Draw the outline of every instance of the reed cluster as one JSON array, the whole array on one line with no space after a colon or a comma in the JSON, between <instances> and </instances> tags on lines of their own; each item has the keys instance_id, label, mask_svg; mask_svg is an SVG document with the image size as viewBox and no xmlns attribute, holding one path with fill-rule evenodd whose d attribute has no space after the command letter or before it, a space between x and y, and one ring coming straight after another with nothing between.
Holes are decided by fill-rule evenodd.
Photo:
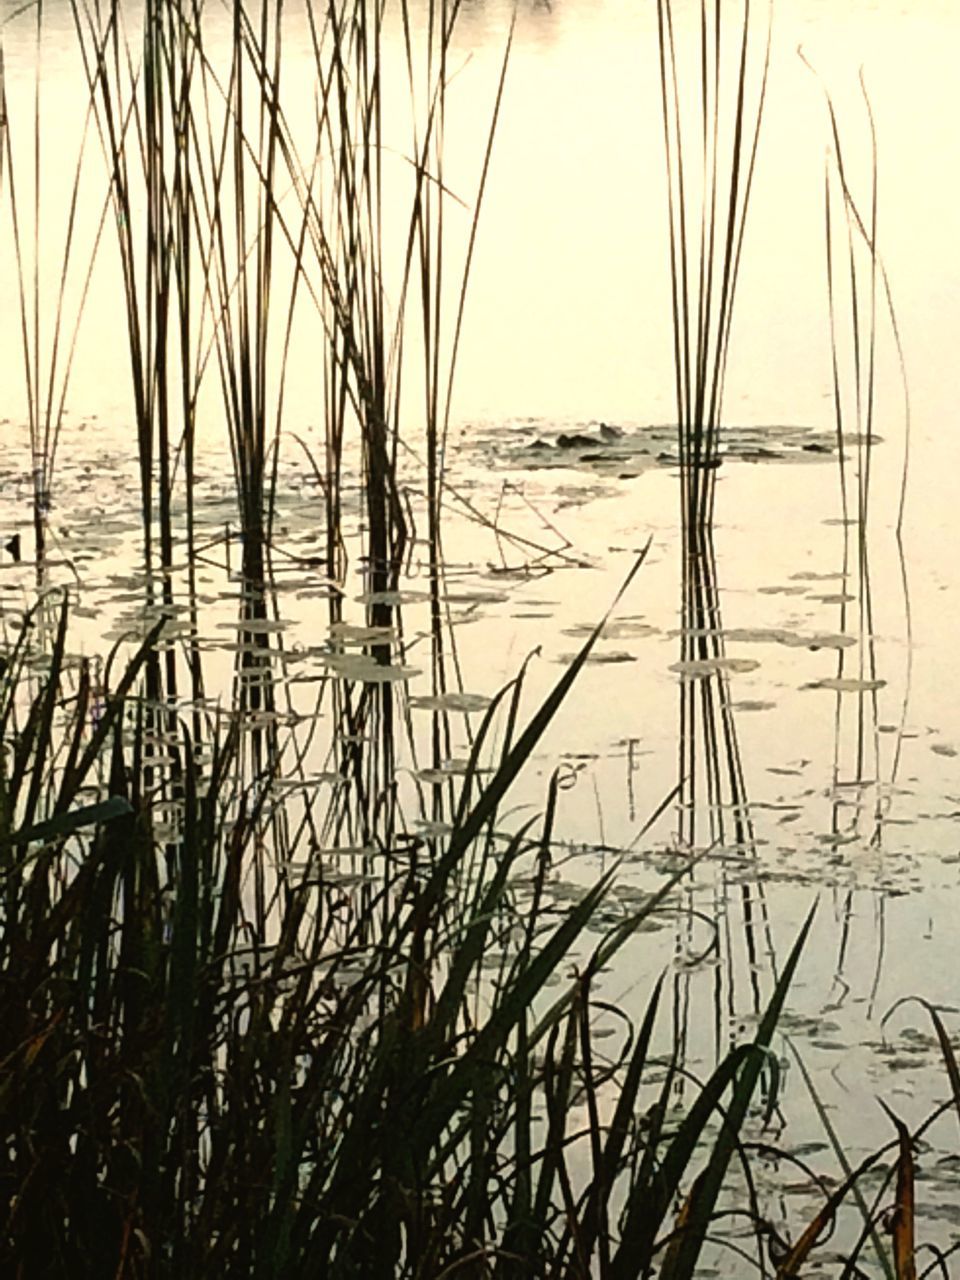
<instances>
[{"instance_id":1,"label":"reed cluster","mask_svg":"<svg viewBox=\"0 0 960 1280\"><path fill-rule=\"evenodd\" d=\"M716 468L719 464L724 384L739 273L765 101L772 25L772 5L766 4L766 30L756 17L757 0L720 5L701 0L695 16L668 0L657 0L659 58L668 198L676 402L685 530L706 527L712 522ZM691 31L677 32L679 23L698 23L697 39Z\"/></svg>"}]
</instances>

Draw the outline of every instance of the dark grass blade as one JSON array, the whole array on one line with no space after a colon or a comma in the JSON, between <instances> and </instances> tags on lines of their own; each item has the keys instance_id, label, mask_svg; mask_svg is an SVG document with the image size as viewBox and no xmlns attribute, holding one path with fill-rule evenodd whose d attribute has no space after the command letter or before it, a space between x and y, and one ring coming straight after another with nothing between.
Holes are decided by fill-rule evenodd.
<instances>
[{"instance_id":1,"label":"dark grass blade","mask_svg":"<svg viewBox=\"0 0 960 1280\"><path fill-rule=\"evenodd\" d=\"M601 1255L600 1265L603 1275L610 1272L611 1257L609 1244L611 1200L617 1180L622 1171L624 1154L629 1142L631 1124L634 1118L644 1071L648 1063L649 1049L664 980L661 974L652 992L623 1081L620 1086L615 1109L602 1150L598 1150L600 1125L596 1116L591 1119L591 1132L594 1137L592 1178L583 1211L580 1238L583 1255L589 1260L595 1248L599 1247Z\"/></svg>"},{"instance_id":2,"label":"dark grass blade","mask_svg":"<svg viewBox=\"0 0 960 1280\"><path fill-rule=\"evenodd\" d=\"M622 1223L620 1244L612 1262L610 1280L631 1280L649 1266L654 1255L657 1236L664 1223L685 1172L696 1155L703 1132L720 1105L724 1095L751 1054L752 1046L740 1046L724 1059L704 1086L681 1122L661 1161L656 1166L653 1155L648 1165L649 1178L638 1181L632 1188Z\"/></svg>"},{"instance_id":3,"label":"dark grass blade","mask_svg":"<svg viewBox=\"0 0 960 1280\"><path fill-rule=\"evenodd\" d=\"M455 952L447 979L437 999L435 1010L431 1019L430 1038L436 1038L438 1044L452 1035L455 1021L471 975L484 953L495 912L503 897L508 878L523 847L534 818L529 820L514 836L505 852L500 856L496 870L472 918L455 941Z\"/></svg>"},{"instance_id":4,"label":"dark grass blade","mask_svg":"<svg viewBox=\"0 0 960 1280\"><path fill-rule=\"evenodd\" d=\"M417 1144L427 1149L432 1146L469 1089L470 1080L483 1064L491 1061L513 1033L550 976L554 973L604 899L614 879L612 872L604 876L567 915L525 970L518 974L466 1051L455 1062L442 1080L438 1082L418 1127Z\"/></svg>"},{"instance_id":5,"label":"dark grass blade","mask_svg":"<svg viewBox=\"0 0 960 1280\"><path fill-rule=\"evenodd\" d=\"M21 828L5 839L0 835L0 844L20 845L35 842L49 843L63 839L86 827L107 823L117 818L130 815L133 811L128 801L124 797L113 796L99 803L79 807L28 827Z\"/></svg>"},{"instance_id":6,"label":"dark grass blade","mask_svg":"<svg viewBox=\"0 0 960 1280\"><path fill-rule=\"evenodd\" d=\"M596 948L589 962L589 971L594 974L607 965L626 942L646 920L664 905L678 884L689 877L690 870L705 855L701 854L689 859L685 866L671 876L638 911L614 927ZM573 986L563 993L538 1020L530 1034L531 1043L536 1044L565 1012L577 989ZM618 864L610 870L616 873Z\"/></svg>"},{"instance_id":7,"label":"dark grass blade","mask_svg":"<svg viewBox=\"0 0 960 1280\"><path fill-rule=\"evenodd\" d=\"M104 709L77 764L69 773L64 773L57 801L58 812L72 803L77 791L86 779L101 752L114 725L121 714L127 697L139 676L155 652L156 644L167 618L161 617L151 628L122 673L115 690L106 697Z\"/></svg>"},{"instance_id":8,"label":"dark grass blade","mask_svg":"<svg viewBox=\"0 0 960 1280\"><path fill-rule=\"evenodd\" d=\"M572 1089L576 1047L576 1024L571 1012L563 1026L558 1025L551 1034L544 1059L543 1080L548 1127L544 1142L544 1149L534 1202L533 1219L534 1224L544 1224L556 1199L555 1185L561 1179L565 1156L565 1138L567 1118L567 1104ZM557 1048L562 1033L564 1042L558 1054Z\"/></svg>"}]
</instances>

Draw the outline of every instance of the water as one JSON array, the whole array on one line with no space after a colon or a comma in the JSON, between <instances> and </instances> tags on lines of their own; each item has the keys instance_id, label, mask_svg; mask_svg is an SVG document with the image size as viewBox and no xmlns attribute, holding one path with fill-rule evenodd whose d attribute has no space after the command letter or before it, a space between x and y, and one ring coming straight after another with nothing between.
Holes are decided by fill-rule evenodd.
<instances>
[{"instance_id":1,"label":"water","mask_svg":"<svg viewBox=\"0 0 960 1280\"><path fill-rule=\"evenodd\" d=\"M952 4L796 3L776 6L768 98L727 375L725 459L718 481L714 571L699 588L721 611L730 676L693 680L683 664L677 478L670 442L674 411L666 209L654 5L555 2L521 6L476 246L448 446L450 605L466 689L490 696L538 648L527 677L531 701L546 691L605 609L648 538L647 560L517 792L517 805L537 806L558 763L566 777L558 827L570 845L556 885L588 883L624 847L623 891L654 885L692 849L708 849L683 899L719 924L715 952L707 925L674 915L632 947L604 993L629 1008L642 1009L653 976L666 965L690 1069L701 1073L756 1016L810 904L819 898L817 920L784 1021L853 1164L892 1136L875 1096L915 1126L947 1092L932 1026L918 1005L883 1014L909 994L951 1007L956 1001L960 707L953 671L958 599L955 406L960 312L956 50L960 15ZM115 246L107 227L80 327L53 487L51 578L81 584L73 643L100 650L137 615L138 520L129 385ZM851 188L869 203L869 135L860 68L874 112L879 150L879 247L892 289L910 386L910 441L889 317L881 313L871 493L865 537L843 522L834 430L824 239L824 176L832 145L824 88L834 98ZM67 9L49 7L43 57L42 292L46 325L56 296L84 90ZM469 205L476 188L510 7L476 0L465 8L455 48L443 182ZM292 348L278 498L280 544L307 559L320 554L321 496L294 432L316 446L322 413L310 354L319 326L307 316ZM5 204L0 344L5 442L0 531L30 539L29 456L9 204ZM14 16L3 30L21 226L31 225L30 105L35 59L29 16ZM316 610L328 589L315 568L291 565L278 599L297 676L310 672L325 635ZM214 387L201 402L201 518L212 541L234 515L223 416ZM215 689L228 690L233 655L218 642L236 622L237 585L218 546L200 572L203 628ZM952 1132L943 1124L929 1131L921 1165L926 1237L946 1246L957 1242ZM783 1041L785 1069L780 1145L822 1144L810 1158L818 1169L837 1172L819 1118ZM67 304L72 319L105 193L91 132ZM309 100L309 47L302 15L290 12L285 58L290 103ZM769 1214L804 1224L817 1209L807 1181L791 1170L792 1189ZM29 600L33 575L6 562L0 582L8 615ZM470 213L451 202L449 235L462 256ZM287 708L291 720L312 714L305 681ZM711 706L726 730L712 746L702 731ZM424 482L416 459L403 464L413 494ZM682 802L644 825L679 785ZM413 612L411 666L425 623ZM907 458L905 523L895 530ZM766 1188L776 1204L786 1165ZM410 694L427 693L425 675L410 681ZM707 802L711 767L720 804Z\"/></svg>"}]
</instances>

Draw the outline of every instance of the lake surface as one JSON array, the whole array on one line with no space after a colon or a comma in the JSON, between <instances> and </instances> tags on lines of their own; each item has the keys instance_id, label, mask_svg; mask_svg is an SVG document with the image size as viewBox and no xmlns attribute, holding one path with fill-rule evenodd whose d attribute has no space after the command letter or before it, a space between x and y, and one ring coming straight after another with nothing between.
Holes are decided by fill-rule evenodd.
<instances>
[{"instance_id":1,"label":"lake surface","mask_svg":"<svg viewBox=\"0 0 960 1280\"><path fill-rule=\"evenodd\" d=\"M544 695L602 615L648 540L647 558L515 794L518 814L535 812L554 768L563 769L555 891L561 901L624 852L620 905L699 852L679 910L636 939L605 983L604 997L641 1011L656 973L672 973L673 1028L696 1075L755 1020L810 905L819 898L816 923L783 1021L854 1164L893 1135L877 1096L913 1127L949 1092L932 1026L916 1004L883 1017L900 998L916 994L944 1007L952 1033L958 1029L957 933L960 916L960 691L955 654L960 631L958 369L960 329L960 92L954 75L960 23L956 4L795 0L775 5L768 94L730 348L712 550L697 588L720 662L697 669L684 648L669 259L655 7L607 0L521 4L480 220L457 370L447 461L447 607L465 692L491 697L526 661L529 705ZM139 514L129 373L116 246L104 232L82 316L52 483L48 579L77 588L72 645L91 655L141 621ZM849 467L870 453L871 487L866 520L844 519L837 461L824 231L824 181L833 146L824 89L834 101L850 188L869 205L870 135L860 69L875 117L878 152L878 245L894 299L910 394L909 440L900 367L888 313L878 308L875 441L863 454L848 442ZM291 345L278 467L276 542L302 559L277 572L275 603L287 653L285 729L293 733L314 714L316 682L331 674L323 576L304 564L321 551L322 494L298 436L320 451L322 414L314 352L320 322L305 316ZM47 7L43 45L39 295L49 353L85 91L68 8ZM511 9L507 4L465 3L454 48L444 160L453 259L463 256ZM31 546L31 470L17 276L5 174L0 329L0 532ZM32 276L32 110L37 59L31 15L20 14L2 28L14 167L26 276ZM241 586L218 544L197 574L208 695L228 695ZM201 399L197 520L213 542L236 516L231 461L215 385ZM960 1240L955 1133L947 1117L927 1133L919 1169L925 1237L946 1248ZM796 1062L781 1037L784 1076L777 1141L828 1175L839 1171ZM104 169L90 134L65 309L73 321L105 197ZM291 8L285 20L285 78L294 130L309 127L310 49L303 15ZM804 1225L819 1205L808 1178L785 1164L767 1169L771 1220ZM416 669L428 626L415 596L426 575L423 545L413 545L405 659ZM37 591L33 566L6 558L0 577L0 607L13 620ZM404 479L416 507L423 485L416 407L411 407ZM678 39L688 38L699 9L678 5ZM322 731L307 748L316 773L326 768ZM344 536L360 528L360 511L347 498ZM411 697L429 692L426 673L407 682Z\"/></svg>"}]
</instances>

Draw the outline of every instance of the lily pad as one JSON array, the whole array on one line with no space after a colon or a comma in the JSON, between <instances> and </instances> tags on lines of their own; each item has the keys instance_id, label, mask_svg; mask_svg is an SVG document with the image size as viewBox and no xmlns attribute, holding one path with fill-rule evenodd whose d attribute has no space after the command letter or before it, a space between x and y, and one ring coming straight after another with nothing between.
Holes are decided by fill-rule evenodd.
<instances>
[{"instance_id":1,"label":"lily pad","mask_svg":"<svg viewBox=\"0 0 960 1280\"><path fill-rule=\"evenodd\" d=\"M379 664L371 657L364 655L347 653L325 655L322 660L327 668L336 678L369 684L383 684L403 682L421 674L419 669L400 664Z\"/></svg>"},{"instance_id":2,"label":"lily pad","mask_svg":"<svg viewBox=\"0 0 960 1280\"><path fill-rule=\"evenodd\" d=\"M863 679L839 677L832 677L809 683L802 686L803 689L822 689L844 693L858 693L875 691L885 687L887 681L880 679Z\"/></svg>"},{"instance_id":3,"label":"lily pad","mask_svg":"<svg viewBox=\"0 0 960 1280\"><path fill-rule=\"evenodd\" d=\"M716 657L716 658L682 661L670 665L669 670L678 674L685 679L706 678L715 674L743 674L757 669L761 665L757 660L744 658Z\"/></svg>"},{"instance_id":4,"label":"lily pad","mask_svg":"<svg viewBox=\"0 0 960 1280\"><path fill-rule=\"evenodd\" d=\"M409 704L411 708L435 711L466 712L475 712L485 710L490 704L491 699L486 695L464 692L450 692L438 695L420 695L409 698Z\"/></svg>"}]
</instances>

